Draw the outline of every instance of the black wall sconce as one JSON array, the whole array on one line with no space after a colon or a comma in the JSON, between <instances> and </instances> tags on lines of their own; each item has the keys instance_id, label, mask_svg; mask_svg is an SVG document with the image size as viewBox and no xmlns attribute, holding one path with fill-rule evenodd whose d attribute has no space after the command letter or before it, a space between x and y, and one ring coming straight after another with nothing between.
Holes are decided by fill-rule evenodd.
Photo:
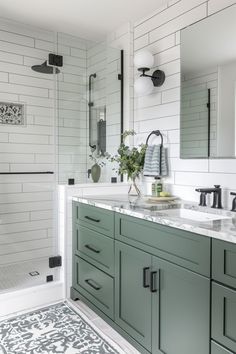
<instances>
[{"instance_id":1,"label":"black wall sconce","mask_svg":"<svg viewBox=\"0 0 236 354\"><path fill-rule=\"evenodd\" d=\"M134 58L134 64L137 69L141 72L141 74L137 80L135 80L134 87L135 90L138 95L147 95L152 93L154 89L154 87L158 87L162 86L165 81L165 74L163 71L159 70L155 70L152 75L149 75L145 73L150 70L150 68L154 66L154 59L153 54L148 51L144 50L137 53Z\"/></svg>"}]
</instances>

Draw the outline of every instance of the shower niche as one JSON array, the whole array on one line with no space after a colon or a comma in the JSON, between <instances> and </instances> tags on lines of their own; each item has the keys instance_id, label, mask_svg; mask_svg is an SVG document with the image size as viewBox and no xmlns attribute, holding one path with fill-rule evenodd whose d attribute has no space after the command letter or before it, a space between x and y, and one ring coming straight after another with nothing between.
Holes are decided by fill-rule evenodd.
<instances>
[{"instance_id":1,"label":"shower niche","mask_svg":"<svg viewBox=\"0 0 236 354\"><path fill-rule=\"evenodd\" d=\"M89 120L88 124L89 134L89 146L92 153L96 151L97 156L105 156L106 150L106 105L100 107L96 106L92 98L93 91L93 87L92 80L97 78L97 74L95 73L89 75L89 96L88 107L89 113L88 111Z\"/></svg>"}]
</instances>

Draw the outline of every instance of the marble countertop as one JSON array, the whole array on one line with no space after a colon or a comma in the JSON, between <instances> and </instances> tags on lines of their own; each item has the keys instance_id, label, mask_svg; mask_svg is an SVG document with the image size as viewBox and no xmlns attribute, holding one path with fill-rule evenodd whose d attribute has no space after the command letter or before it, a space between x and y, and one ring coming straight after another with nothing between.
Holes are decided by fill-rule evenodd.
<instances>
[{"instance_id":1,"label":"marble countertop","mask_svg":"<svg viewBox=\"0 0 236 354\"><path fill-rule=\"evenodd\" d=\"M170 202L160 203L149 203L148 198L136 198L125 195L123 196L109 196L77 197L73 197L73 200L82 203L102 208L149 221L198 234L222 240L229 242L236 243L236 213L225 210L221 210L204 207L199 207L197 203L178 200ZM228 217L227 219L222 219L211 221L196 221L178 216L178 209L182 208ZM168 214L168 210L172 210L169 216ZM176 209L176 213L172 211Z\"/></svg>"}]
</instances>

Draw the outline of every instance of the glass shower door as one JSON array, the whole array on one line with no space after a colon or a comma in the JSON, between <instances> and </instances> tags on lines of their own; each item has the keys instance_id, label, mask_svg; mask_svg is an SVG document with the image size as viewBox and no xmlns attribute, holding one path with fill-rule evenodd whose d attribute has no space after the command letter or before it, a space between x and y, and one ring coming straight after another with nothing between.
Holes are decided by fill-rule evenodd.
<instances>
[{"instance_id":1,"label":"glass shower door","mask_svg":"<svg viewBox=\"0 0 236 354\"><path fill-rule=\"evenodd\" d=\"M57 280L59 270L49 268L49 257L57 255L57 240L55 226L55 154L54 143L55 133L54 129L55 113L55 74L47 74L42 71L31 70L34 65L41 67L48 58L49 52L53 52L55 48L54 33L40 30L6 20L6 30L2 31L0 51L1 56L0 63L0 204L0 292L9 291L46 283L50 279ZM0 19L3 25L5 20Z\"/></svg>"}]
</instances>

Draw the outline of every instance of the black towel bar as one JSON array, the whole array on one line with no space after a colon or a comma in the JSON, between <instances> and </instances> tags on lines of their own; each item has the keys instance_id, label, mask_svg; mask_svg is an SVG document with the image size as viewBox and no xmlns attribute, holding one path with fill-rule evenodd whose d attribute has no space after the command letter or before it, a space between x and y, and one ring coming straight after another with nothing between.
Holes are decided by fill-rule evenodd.
<instances>
[{"instance_id":1,"label":"black towel bar","mask_svg":"<svg viewBox=\"0 0 236 354\"><path fill-rule=\"evenodd\" d=\"M146 145L148 145L149 138L153 135L160 136L161 140L160 151L160 158L159 156L160 162L160 175L161 177L162 169L162 157L163 141L163 136L160 131L161 130L155 130L151 132L148 136L146 141Z\"/></svg>"},{"instance_id":2,"label":"black towel bar","mask_svg":"<svg viewBox=\"0 0 236 354\"><path fill-rule=\"evenodd\" d=\"M44 172L0 172L0 175L20 175L24 174L22 175L31 174L29 175L34 174L54 174L54 172L52 171L48 171Z\"/></svg>"}]
</instances>

